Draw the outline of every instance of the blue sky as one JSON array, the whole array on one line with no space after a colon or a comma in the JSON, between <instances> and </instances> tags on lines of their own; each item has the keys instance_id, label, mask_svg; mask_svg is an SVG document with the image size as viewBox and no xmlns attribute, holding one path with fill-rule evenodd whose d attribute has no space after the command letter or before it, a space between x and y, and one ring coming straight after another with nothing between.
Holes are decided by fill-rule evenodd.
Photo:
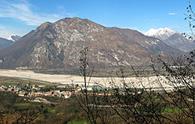
<instances>
[{"instance_id":1,"label":"blue sky","mask_svg":"<svg viewBox=\"0 0 195 124\"><path fill-rule=\"evenodd\" d=\"M47 21L54 22L61 18L70 17L74 17L87 18L93 21L105 26L114 27L129 28L138 30L144 32L152 28L157 28L168 27L174 30L181 32L188 32L188 23L184 20L186 11L185 9L188 4L188 0L0 0L0 37L7 37L12 34L23 35L34 29L42 23ZM195 5L193 2L192 5Z\"/></svg>"}]
</instances>

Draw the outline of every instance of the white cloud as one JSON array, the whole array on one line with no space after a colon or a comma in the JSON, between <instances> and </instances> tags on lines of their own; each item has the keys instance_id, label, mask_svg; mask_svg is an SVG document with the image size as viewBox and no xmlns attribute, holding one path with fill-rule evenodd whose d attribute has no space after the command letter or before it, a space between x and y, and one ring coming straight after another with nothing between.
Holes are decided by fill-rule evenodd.
<instances>
[{"instance_id":1,"label":"white cloud","mask_svg":"<svg viewBox=\"0 0 195 124\"><path fill-rule=\"evenodd\" d=\"M177 14L174 12L169 12L168 15L173 16Z\"/></svg>"},{"instance_id":2,"label":"white cloud","mask_svg":"<svg viewBox=\"0 0 195 124\"><path fill-rule=\"evenodd\" d=\"M0 5L0 17L5 17L17 19L24 22L28 25L35 25L35 26L39 25L44 22L49 21L49 22L53 22L57 20L66 17L64 16L69 16L71 15L65 12L59 12L63 14L41 13L36 12L32 10L32 5L30 4L26 1L20 1L20 3L18 3L2 2L4 3Z\"/></svg>"}]
</instances>

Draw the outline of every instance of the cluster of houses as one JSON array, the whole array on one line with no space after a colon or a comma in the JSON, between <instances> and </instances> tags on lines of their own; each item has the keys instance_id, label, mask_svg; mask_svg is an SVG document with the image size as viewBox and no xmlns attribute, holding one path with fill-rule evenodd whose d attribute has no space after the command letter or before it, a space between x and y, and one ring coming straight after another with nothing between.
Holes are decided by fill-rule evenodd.
<instances>
[{"instance_id":1,"label":"cluster of houses","mask_svg":"<svg viewBox=\"0 0 195 124\"><path fill-rule=\"evenodd\" d=\"M49 104L51 104L51 102L44 98L49 97L56 97L60 98L67 99L76 94L79 94L86 90L89 91L91 91L96 90L101 91L102 87L101 87L98 85L92 85L85 87L83 85L75 84L68 84L52 85L48 85L36 84L36 85L19 83L17 84L13 84L9 85L9 84L4 85L0 85L0 92L11 92L18 95L19 96L23 97L30 98L30 101L35 102L39 102ZM100 92L95 95L105 95Z\"/></svg>"},{"instance_id":2,"label":"cluster of houses","mask_svg":"<svg viewBox=\"0 0 195 124\"><path fill-rule=\"evenodd\" d=\"M72 89L70 90L65 90L66 85L65 87L64 85L64 87L60 86L59 87L57 86L54 88L49 89L45 90L46 86L44 85L31 85L28 84L24 85L1 85L0 88L0 92L11 92L17 94L18 96L29 97L38 97L49 96L58 97L66 99L71 97L75 92L76 91Z\"/></svg>"}]
</instances>

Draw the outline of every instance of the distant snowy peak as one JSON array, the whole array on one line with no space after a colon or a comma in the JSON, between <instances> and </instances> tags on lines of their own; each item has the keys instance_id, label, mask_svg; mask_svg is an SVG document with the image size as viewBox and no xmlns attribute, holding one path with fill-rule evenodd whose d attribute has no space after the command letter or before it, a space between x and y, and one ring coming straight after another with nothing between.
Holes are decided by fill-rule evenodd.
<instances>
[{"instance_id":1,"label":"distant snowy peak","mask_svg":"<svg viewBox=\"0 0 195 124\"><path fill-rule=\"evenodd\" d=\"M17 41L22 37L17 35L13 35L9 37L12 37L10 39L13 41Z\"/></svg>"},{"instance_id":2,"label":"distant snowy peak","mask_svg":"<svg viewBox=\"0 0 195 124\"><path fill-rule=\"evenodd\" d=\"M145 31L145 35L150 36L161 39L161 40L165 40L171 36L172 35L176 33L177 32L169 28L165 27L166 28L153 29L153 28L146 32Z\"/></svg>"},{"instance_id":3,"label":"distant snowy peak","mask_svg":"<svg viewBox=\"0 0 195 124\"><path fill-rule=\"evenodd\" d=\"M5 36L1 36L0 34L0 38L6 39L7 40L14 41L14 42L19 40L21 37L21 36L13 34L11 35Z\"/></svg>"}]
</instances>

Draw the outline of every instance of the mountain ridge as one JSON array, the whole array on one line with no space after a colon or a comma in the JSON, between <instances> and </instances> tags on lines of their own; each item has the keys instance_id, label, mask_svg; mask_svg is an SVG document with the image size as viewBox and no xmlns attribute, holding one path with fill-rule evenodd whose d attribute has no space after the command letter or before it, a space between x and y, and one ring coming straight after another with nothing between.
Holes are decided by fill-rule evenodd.
<instances>
[{"instance_id":1,"label":"mountain ridge","mask_svg":"<svg viewBox=\"0 0 195 124\"><path fill-rule=\"evenodd\" d=\"M0 49L6 48L13 44L13 42L14 41L10 40L3 38L0 37Z\"/></svg>"},{"instance_id":2,"label":"mountain ridge","mask_svg":"<svg viewBox=\"0 0 195 124\"><path fill-rule=\"evenodd\" d=\"M89 64L98 68L102 68L120 66L143 65L147 65L151 64L151 58L160 55L165 57L170 56L167 54L176 55L181 54L181 51L173 48L158 39L151 37L146 36L143 34L137 31L129 29L125 29L110 27L106 27L91 21L87 19L75 18L65 18L52 23L47 22L40 25L37 29L30 32L4 51L0 51L0 59L4 60L0 65L1 68L14 68L21 67L46 69L59 68L64 68L68 70L69 68L78 69L79 67L79 51L85 47L89 47Z\"/></svg>"}]
</instances>

